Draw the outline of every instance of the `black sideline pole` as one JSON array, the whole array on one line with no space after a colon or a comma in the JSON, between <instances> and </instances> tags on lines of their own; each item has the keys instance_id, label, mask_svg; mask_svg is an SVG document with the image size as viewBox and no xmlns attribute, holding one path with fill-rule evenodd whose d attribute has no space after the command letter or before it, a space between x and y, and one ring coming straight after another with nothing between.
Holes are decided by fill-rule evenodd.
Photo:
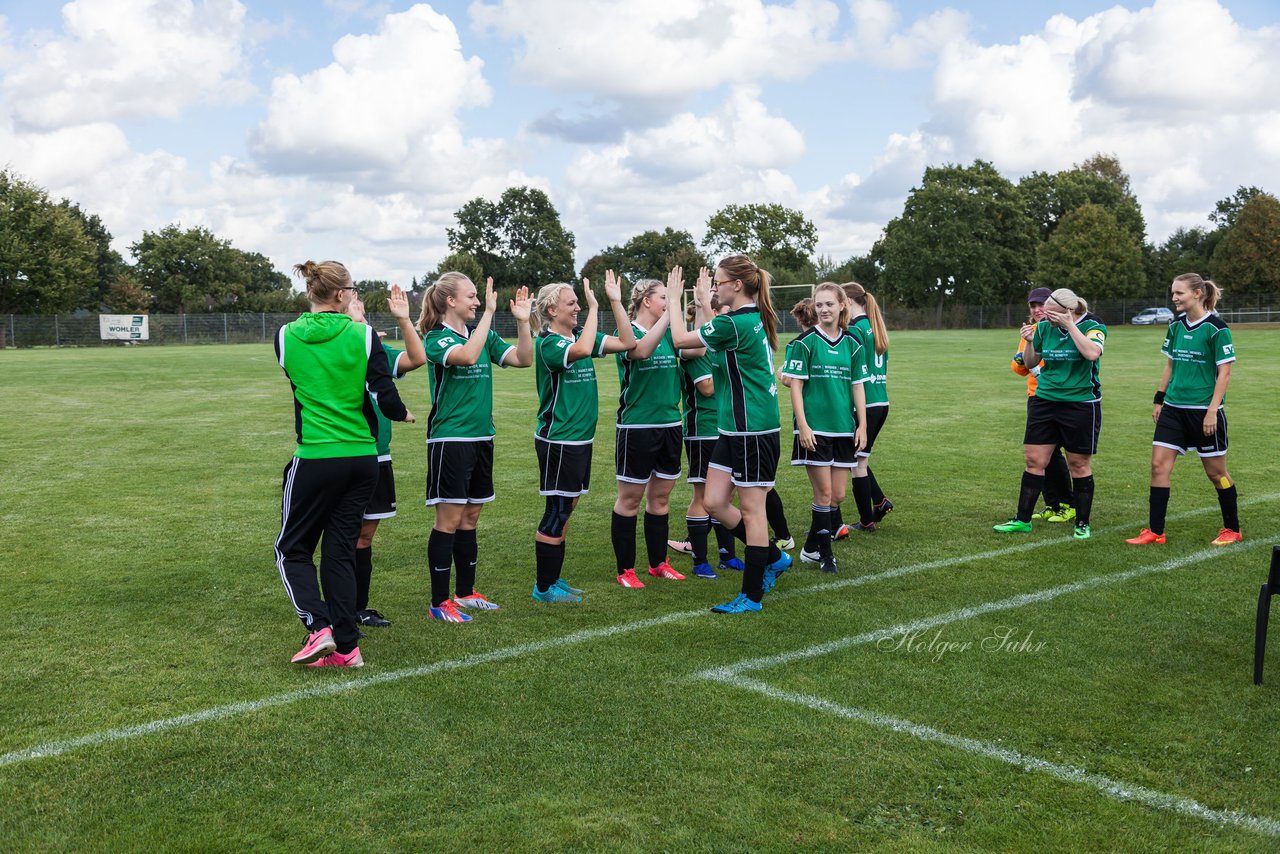
<instances>
[{"instance_id":1,"label":"black sideline pole","mask_svg":"<svg viewBox=\"0 0 1280 854\"><path fill-rule=\"evenodd\" d=\"M1268 579L1262 586L1259 593L1256 622L1254 664L1254 685L1260 685L1262 681L1271 596L1280 593L1280 545L1275 545L1273 549Z\"/></svg>"}]
</instances>

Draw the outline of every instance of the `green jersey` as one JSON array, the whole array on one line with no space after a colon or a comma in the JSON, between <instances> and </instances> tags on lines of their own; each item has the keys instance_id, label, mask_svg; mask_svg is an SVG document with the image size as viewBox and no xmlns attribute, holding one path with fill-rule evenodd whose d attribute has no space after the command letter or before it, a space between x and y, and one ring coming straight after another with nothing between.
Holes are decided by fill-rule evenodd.
<instances>
[{"instance_id":1,"label":"green jersey","mask_svg":"<svg viewBox=\"0 0 1280 854\"><path fill-rule=\"evenodd\" d=\"M535 345L536 382L539 396L536 436L548 441L572 444L585 444L593 441L598 419L598 392L595 368L587 358L569 362L569 348L581 336L582 330L579 326L572 339L547 329L540 334ZM603 358L606 335L598 332L590 358Z\"/></svg>"},{"instance_id":2,"label":"green jersey","mask_svg":"<svg viewBox=\"0 0 1280 854\"><path fill-rule=\"evenodd\" d=\"M671 333L668 328L650 356L644 359L633 359L630 352L616 353L620 387L617 426L622 428L641 427L672 427L680 425L681 374L679 354L674 346ZM648 331L633 321L632 330L638 342Z\"/></svg>"},{"instance_id":3,"label":"green jersey","mask_svg":"<svg viewBox=\"0 0 1280 854\"><path fill-rule=\"evenodd\" d=\"M448 365L447 359L450 352L465 345L474 331L472 326L461 332L439 322L425 337L424 346L430 367L429 384L432 407L427 423L427 442L492 439L496 433L493 420L492 363L502 366L506 355L515 349L491 329L474 365Z\"/></svg>"},{"instance_id":4,"label":"green jersey","mask_svg":"<svg viewBox=\"0 0 1280 854\"><path fill-rule=\"evenodd\" d=\"M392 423L375 405L374 410L377 421L376 449L380 461L391 461L390 446L392 435ZM398 367L398 361L403 352L389 346L384 342L381 347L387 358L389 369L393 378L398 378L402 373Z\"/></svg>"},{"instance_id":5,"label":"green jersey","mask_svg":"<svg viewBox=\"0 0 1280 854\"><path fill-rule=\"evenodd\" d=\"M684 416L684 438L714 438L718 436L717 423L717 397L715 392L710 396L703 396L697 389L697 383L705 379L712 378L714 383L715 359L707 354L693 359L683 360L681 364L682 376Z\"/></svg>"},{"instance_id":6,"label":"green jersey","mask_svg":"<svg viewBox=\"0 0 1280 854\"><path fill-rule=\"evenodd\" d=\"M726 435L742 435L777 432L780 428L777 389L773 371L773 354L757 305L748 304L735 311L715 317L699 329L698 336L709 350L719 353L723 359L721 373L725 381L722 387L717 376L718 431Z\"/></svg>"},{"instance_id":7,"label":"green jersey","mask_svg":"<svg viewBox=\"0 0 1280 854\"><path fill-rule=\"evenodd\" d=\"M862 314L851 323L850 332L858 341L861 346L864 364L855 368L854 382L863 381L867 408L888 406L887 379L888 351L877 353L875 348L873 332L869 318Z\"/></svg>"},{"instance_id":8,"label":"green jersey","mask_svg":"<svg viewBox=\"0 0 1280 854\"><path fill-rule=\"evenodd\" d=\"M1100 400L1100 359L1091 362L1082 356L1068 330L1056 327L1048 320L1038 322L1031 343L1043 361L1038 379L1036 397L1049 401L1062 402L1088 402ZM1075 323L1085 338L1103 348L1105 344L1107 329L1097 316L1087 313Z\"/></svg>"},{"instance_id":9,"label":"green jersey","mask_svg":"<svg viewBox=\"0 0 1280 854\"><path fill-rule=\"evenodd\" d=\"M846 436L854 433L852 384L865 381L854 374L854 365L865 366L865 360L859 340L842 329L834 342L817 326L801 334L787 346L783 370L784 375L804 382L802 393L807 424L814 433L831 436ZM798 424L793 417L793 431L798 433Z\"/></svg>"},{"instance_id":10,"label":"green jersey","mask_svg":"<svg viewBox=\"0 0 1280 854\"><path fill-rule=\"evenodd\" d=\"M1171 362L1171 375L1164 403L1171 406L1189 408L1207 408L1211 403L1219 366L1236 360L1231 331L1218 315L1209 313L1193 324L1188 321L1185 314L1180 315L1170 324L1161 349L1164 354Z\"/></svg>"}]
</instances>

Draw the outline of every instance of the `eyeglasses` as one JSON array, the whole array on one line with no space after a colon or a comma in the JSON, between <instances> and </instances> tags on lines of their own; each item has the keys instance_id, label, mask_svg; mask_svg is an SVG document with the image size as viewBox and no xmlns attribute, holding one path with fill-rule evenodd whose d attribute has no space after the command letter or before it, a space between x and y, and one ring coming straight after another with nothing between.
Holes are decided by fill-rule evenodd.
<instances>
[{"instance_id":1,"label":"eyeglasses","mask_svg":"<svg viewBox=\"0 0 1280 854\"><path fill-rule=\"evenodd\" d=\"M723 285L730 284L733 280L718 281L713 279L711 283L711 287L715 288Z\"/></svg>"}]
</instances>

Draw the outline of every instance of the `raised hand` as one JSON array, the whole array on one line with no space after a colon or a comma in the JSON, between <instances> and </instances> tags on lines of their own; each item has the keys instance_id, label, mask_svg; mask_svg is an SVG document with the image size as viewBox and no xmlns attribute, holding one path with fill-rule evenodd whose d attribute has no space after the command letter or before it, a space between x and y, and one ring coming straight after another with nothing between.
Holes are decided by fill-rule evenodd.
<instances>
[{"instance_id":1,"label":"raised hand","mask_svg":"<svg viewBox=\"0 0 1280 854\"><path fill-rule=\"evenodd\" d=\"M408 297L403 290L398 284L392 284L387 298L388 310L396 319L408 319L410 310Z\"/></svg>"},{"instance_id":2,"label":"raised hand","mask_svg":"<svg viewBox=\"0 0 1280 854\"><path fill-rule=\"evenodd\" d=\"M517 290L514 299L510 301L510 310L512 314L518 322L529 322L531 314L532 301L529 296L529 290L527 286L520 286Z\"/></svg>"},{"instance_id":3,"label":"raised hand","mask_svg":"<svg viewBox=\"0 0 1280 854\"><path fill-rule=\"evenodd\" d=\"M713 278L709 270L705 266L700 268L695 286L695 299L700 306L710 307L711 290Z\"/></svg>"},{"instance_id":4,"label":"raised hand","mask_svg":"<svg viewBox=\"0 0 1280 854\"><path fill-rule=\"evenodd\" d=\"M1020 335L1024 341L1031 342L1034 336L1035 326L1034 324L1024 324L1021 326Z\"/></svg>"},{"instance_id":5,"label":"raised hand","mask_svg":"<svg viewBox=\"0 0 1280 854\"><path fill-rule=\"evenodd\" d=\"M485 305L484 313L492 314L496 312L497 304L497 296L492 277L486 278Z\"/></svg>"},{"instance_id":6,"label":"raised hand","mask_svg":"<svg viewBox=\"0 0 1280 854\"><path fill-rule=\"evenodd\" d=\"M598 308L598 302L591 288L590 280L584 276L583 281L584 297L589 310ZM618 288L618 298L620 301L620 288ZM615 281L615 287L617 286Z\"/></svg>"},{"instance_id":7,"label":"raised hand","mask_svg":"<svg viewBox=\"0 0 1280 854\"><path fill-rule=\"evenodd\" d=\"M606 270L605 277L604 290L606 297L611 303L621 301L621 283L613 270Z\"/></svg>"},{"instance_id":8,"label":"raised hand","mask_svg":"<svg viewBox=\"0 0 1280 854\"><path fill-rule=\"evenodd\" d=\"M668 275L667 284L667 291L668 305L675 307L677 315L680 313L680 309L682 305L684 285L682 268L678 266L672 268Z\"/></svg>"}]
</instances>

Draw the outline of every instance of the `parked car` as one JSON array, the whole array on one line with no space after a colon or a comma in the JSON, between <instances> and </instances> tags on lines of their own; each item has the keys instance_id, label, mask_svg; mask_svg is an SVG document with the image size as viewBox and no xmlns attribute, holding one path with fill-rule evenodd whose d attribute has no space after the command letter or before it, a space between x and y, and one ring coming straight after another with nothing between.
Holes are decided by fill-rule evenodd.
<instances>
[{"instance_id":1,"label":"parked car","mask_svg":"<svg viewBox=\"0 0 1280 854\"><path fill-rule=\"evenodd\" d=\"M1130 320L1131 324L1138 325L1168 324L1175 319L1175 315L1171 309L1163 307L1150 307L1142 310Z\"/></svg>"}]
</instances>

